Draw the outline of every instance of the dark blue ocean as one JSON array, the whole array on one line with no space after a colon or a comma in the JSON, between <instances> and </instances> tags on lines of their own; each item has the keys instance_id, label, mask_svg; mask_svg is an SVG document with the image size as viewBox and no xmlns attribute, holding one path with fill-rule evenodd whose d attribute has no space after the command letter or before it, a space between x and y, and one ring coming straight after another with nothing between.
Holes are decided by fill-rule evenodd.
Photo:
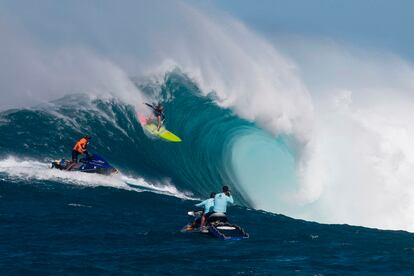
<instances>
[{"instance_id":1,"label":"dark blue ocean","mask_svg":"<svg viewBox=\"0 0 414 276\"><path fill-rule=\"evenodd\" d=\"M164 142L147 136L137 121L134 108L115 99L91 98L83 94L69 95L46 104L30 108L3 111L0 115L0 267L2 275L31 274L157 274L268 275L412 275L414 271L414 234L403 231L386 231L346 225L329 225L293 219L286 216L254 209L249 194L240 187L229 163L233 143L244 133L258 129L253 123L240 119L229 110L218 107L215 103L215 96L202 97L197 86L181 73L168 73L160 86L137 81L136 85L149 96L165 102L167 127L184 139L178 144ZM181 228L188 222L187 211L193 210L198 198L205 198L211 191L218 191L224 183L231 187L237 204L228 209L230 221L243 227L251 235L247 241L221 241L198 233L180 233ZM74 142L85 134L92 135L90 151L101 154L120 171L120 175L110 177L88 174L53 171L48 167L51 160L69 156ZM294 158L295 150L288 141L289 137L274 138Z\"/></svg>"}]
</instances>

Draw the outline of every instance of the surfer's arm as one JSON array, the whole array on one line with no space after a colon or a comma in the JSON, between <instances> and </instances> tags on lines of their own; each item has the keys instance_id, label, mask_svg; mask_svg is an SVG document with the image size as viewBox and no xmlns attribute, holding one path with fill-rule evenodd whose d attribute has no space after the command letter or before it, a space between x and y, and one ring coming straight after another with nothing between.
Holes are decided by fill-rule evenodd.
<instances>
[{"instance_id":1,"label":"surfer's arm","mask_svg":"<svg viewBox=\"0 0 414 276\"><path fill-rule=\"evenodd\" d=\"M228 202L232 204L234 203L234 201L232 195L230 195L229 197L228 195L227 202Z\"/></svg>"},{"instance_id":2,"label":"surfer's arm","mask_svg":"<svg viewBox=\"0 0 414 276\"><path fill-rule=\"evenodd\" d=\"M146 105L153 109L154 109L154 106L148 103L143 103Z\"/></svg>"}]
</instances>

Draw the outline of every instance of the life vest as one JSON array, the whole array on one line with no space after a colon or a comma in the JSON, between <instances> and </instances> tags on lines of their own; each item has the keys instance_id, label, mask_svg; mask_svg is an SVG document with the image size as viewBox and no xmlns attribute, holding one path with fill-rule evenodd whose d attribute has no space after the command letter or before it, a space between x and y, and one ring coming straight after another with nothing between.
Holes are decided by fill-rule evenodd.
<instances>
[{"instance_id":1,"label":"life vest","mask_svg":"<svg viewBox=\"0 0 414 276\"><path fill-rule=\"evenodd\" d=\"M84 138L81 138L75 145L73 149L74 150L77 152L82 154L83 153L86 151L87 143L88 145L88 140Z\"/></svg>"}]
</instances>

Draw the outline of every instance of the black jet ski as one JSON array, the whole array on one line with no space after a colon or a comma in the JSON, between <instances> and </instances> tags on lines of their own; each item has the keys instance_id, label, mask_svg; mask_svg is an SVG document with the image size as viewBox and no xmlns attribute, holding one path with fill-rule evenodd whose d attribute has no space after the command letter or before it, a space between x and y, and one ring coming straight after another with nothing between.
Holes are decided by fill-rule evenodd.
<instances>
[{"instance_id":1,"label":"black jet ski","mask_svg":"<svg viewBox=\"0 0 414 276\"><path fill-rule=\"evenodd\" d=\"M229 223L226 214L222 213L214 213L209 216L206 222L206 228L200 231L200 226L202 211L196 212L191 211L187 213L189 216L194 218L194 220L183 228L181 232L196 232L210 234L210 235L222 240L240 240L249 238L249 234L244 231L240 226L233 224Z\"/></svg>"},{"instance_id":2,"label":"black jet ski","mask_svg":"<svg viewBox=\"0 0 414 276\"><path fill-rule=\"evenodd\" d=\"M96 154L94 154L80 159L78 163L75 163L70 160L60 159L62 160L56 160L52 162L52 168L69 171L77 171L89 173L95 173L99 174L108 175L114 174L119 171L113 167L102 157Z\"/></svg>"}]
</instances>

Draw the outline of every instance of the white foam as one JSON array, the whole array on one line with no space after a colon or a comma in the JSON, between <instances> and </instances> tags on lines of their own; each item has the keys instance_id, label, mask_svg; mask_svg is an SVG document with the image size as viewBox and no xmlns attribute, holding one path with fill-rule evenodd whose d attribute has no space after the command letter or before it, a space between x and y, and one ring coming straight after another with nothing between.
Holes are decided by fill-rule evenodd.
<instances>
[{"instance_id":1,"label":"white foam","mask_svg":"<svg viewBox=\"0 0 414 276\"><path fill-rule=\"evenodd\" d=\"M178 66L182 71L196 80L205 94L214 91L218 97L218 105L231 108L242 117L258 123L272 133L291 133L306 140L307 129L312 119L312 106L306 88L298 77L294 64L263 39L253 33L238 21L211 11L208 15L180 1L163 2L162 5L150 2L129 3L127 7L109 3L101 3L99 16L91 7L80 2L67 4L80 13L67 15L86 20L72 20L68 22L61 18L55 22L57 30L70 26L74 29L82 29L90 33L85 37L71 32L73 40L81 42L75 46L60 40L61 32L51 32L46 40L36 31L39 26L49 25L47 13L53 11L53 6L43 10L41 5L31 5L33 9L45 15L37 18L27 28L10 18L21 18L25 20L24 16L12 16L2 18L0 32L5 42L0 45L0 57L8 66L0 67L4 77L0 83L0 91L7 91L7 101L2 101L0 108L54 99L69 93L86 93L102 96L111 95L135 106L141 112L147 109L143 104L145 97L128 77L159 72L161 77L174 66ZM120 9L123 18L113 18L113 9ZM150 10L160 16L148 16L145 10ZM98 48L102 46L113 51L102 52ZM88 27L82 26L79 22L89 22ZM112 18L109 28L107 20L108 16ZM21 74L30 76L22 79ZM97 35L99 43L95 45ZM12 11L19 15L19 10ZM127 42L119 44L120 40Z\"/></svg>"},{"instance_id":2,"label":"white foam","mask_svg":"<svg viewBox=\"0 0 414 276\"><path fill-rule=\"evenodd\" d=\"M414 187L409 183L414 183L414 151L412 145L414 139L413 108L414 70L413 65L393 54L382 52L371 53L360 49L346 48L333 44L319 44L311 46L312 51L306 50L307 57L303 65L308 79L313 79L311 87L315 104L315 124L307 158L303 159L305 167L302 190L298 194L301 203L311 203L309 210L303 217L325 222L347 223L389 229L402 229L414 231L414 219L411 215L414 211ZM318 71L312 71L308 66L314 66L317 58Z\"/></svg>"},{"instance_id":3,"label":"white foam","mask_svg":"<svg viewBox=\"0 0 414 276\"><path fill-rule=\"evenodd\" d=\"M158 64L148 72L162 74L177 67L197 82L204 94L214 91L218 99L217 104L221 106L231 108L241 117L257 123L273 134L286 133L295 135L299 139L306 142L313 116L311 100L307 90L298 76L294 63L280 53L265 40L256 35L238 21L227 17L208 15L186 5L180 5L176 12L181 16L172 28L180 28L186 30L178 35L174 34L174 44L161 45L157 47L159 57L155 60L164 62L162 66ZM155 39L163 40L165 37Z\"/></svg>"},{"instance_id":4,"label":"white foam","mask_svg":"<svg viewBox=\"0 0 414 276\"><path fill-rule=\"evenodd\" d=\"M151 183L142 178L137 178L120 174L111 176L107 176L96 174L91 174L79 172L71 172L58 170L50 168L50 163L46 163L34 160L22 160L11 156L0 161L0 172L5 174L12 179L27 181L36 180L61 182L67 184L94 187L103 186L139 192L147 191L172 196L184 199L191 199L191 194L178 191L168 180L158 183Z\"/></svg>"},{"instance_id":5,"label":"white foam","mask_svg":"<svg viewBox=\"0 0 414 276\"><path fill-rule=\"evenodd\" d=\"M287 165L279 162L279 153L263 155L260 160L238 160L243 170L249 163L262 164L246 181L239 181L245 190L250 191L256 207L290 216L327 223L345 223L387 229L401 229L414 231L414 185L414 151L412 145L414 138L413 110L414 69L411 64L394 55L387 53L378 53L372 54L361 49L344 48L337 45L313 45L311 41L299 41L296 45L307 45L297 50L298 56L302 55L301 65L315 105L314 124L308 136L309 142L301 153L301 159L297 167L298 177L297 181L283 182L287 178L269 177L262 180L265 171L276 172ZM246 144L249 148L239 149L246 153L253 146ZM255 190L263 191L264 196L256 195ZM274 143L271 139L267 139L267 143ZM255 141L251 139L250 144L255 145ZM288 190L287 197L282 194ZM273 147L267 147L270 153Z\"/></svg>"},{"instance_id":6,"label":"white foam","mask_svg":"<svg viewBox=\"0 0 414 276\"><path fill-rule=\"evenodd\" d=\"M192 198L192 193L188 192L180 192L175 186L171 184L171 182L167 179L161 182L156 182L150 183L141 178L135 178L128 176L122 175L122 180L126 183L135 186L139 186L140 188L158 193L170 195L173 195L179 198L186 199L197 199L193 197Z\"/></svg>"},{"instance_id":7,"label":"white foam","mask_svg":"<svg viewBox=\"0 0 414 276\"><path fill-rule=\"evenodd\" d=\"M70 203L66 205L69 205L67 206L76 207L91 208L92 208L92 206L80 204L78 203Z\"/></svg>"}]
</instances>

